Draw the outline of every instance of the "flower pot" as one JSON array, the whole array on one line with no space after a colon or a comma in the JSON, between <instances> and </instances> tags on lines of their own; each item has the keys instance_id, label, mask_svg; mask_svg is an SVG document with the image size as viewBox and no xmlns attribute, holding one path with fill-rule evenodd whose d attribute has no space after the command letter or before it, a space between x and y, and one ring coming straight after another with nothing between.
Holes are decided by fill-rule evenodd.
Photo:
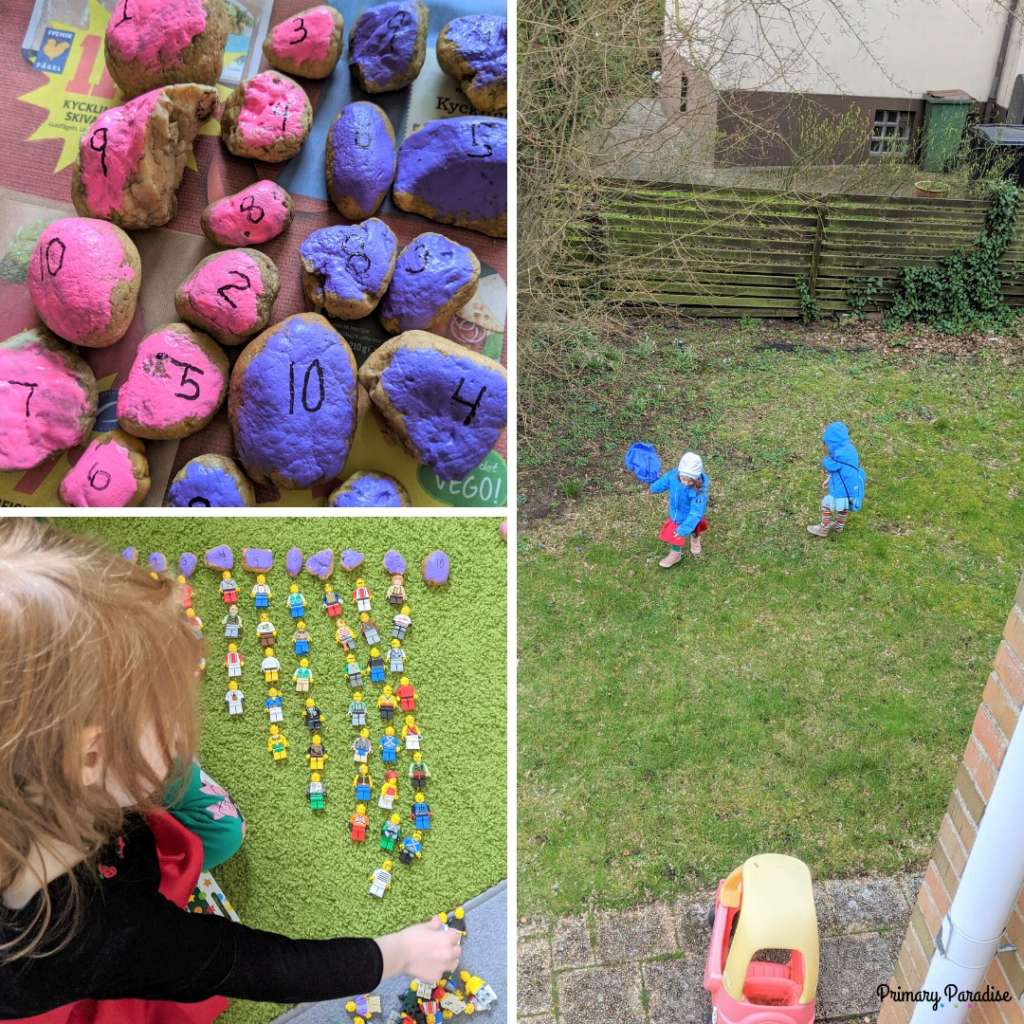
<instances>
[{"instance_id":1,"label":"flower pot","mask_svg":"<svg viewBox=\"0 0 1024 1024\"><path fill-rule=\"evenodd\" d=\"M915 197L926 198L944 198L948 197L950 187L948 183L940 181L930 180L923 180L915 182L913 193Z\"/></svg>"}]
</instances>

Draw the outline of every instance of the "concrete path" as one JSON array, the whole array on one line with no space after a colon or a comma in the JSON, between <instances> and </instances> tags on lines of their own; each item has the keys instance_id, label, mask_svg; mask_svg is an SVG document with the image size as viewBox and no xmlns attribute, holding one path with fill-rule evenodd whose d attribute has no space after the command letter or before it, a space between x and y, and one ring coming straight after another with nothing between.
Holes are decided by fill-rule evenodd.
<instances>
[{"instance_id":1,"label":"concrete path","mask_svg":"<svg viewBox=\"0 0 1024 1024\"><path fill-rule=\"evenodd\" d=\"M625 911L603 911L555 920L521 920L518 932L518 1024L590 1024L601 1019L623 1024L703 1024L711 1007L702 984L709 932L706 921L714 892ZM879 1005L874 989L890 978L922 876L903 876L824 882L814 886L821 941L821 961L817 1021L874 1021Z\"/></svg>"}]
</instances>

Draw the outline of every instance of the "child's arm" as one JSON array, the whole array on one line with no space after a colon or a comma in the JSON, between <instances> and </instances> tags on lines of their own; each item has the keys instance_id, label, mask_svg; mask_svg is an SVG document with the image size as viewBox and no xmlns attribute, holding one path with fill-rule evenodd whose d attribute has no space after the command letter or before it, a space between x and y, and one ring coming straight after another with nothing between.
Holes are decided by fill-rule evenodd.
<instances>
[{"instance_id":1,"label":"child's arm","mask_svg":"<svg viewBox=\"0 0 1024 1024\"><path fill-rule=\"evenodd\" d=\"M659 493L668 489L670 485L671 479L676 470L672 469L664 474L650 485L650 493Z\"/></svg>"},{"instance_id":2,"label":"child's arm","mask_svg":"<svg viewBox=\"0 0 1024 1024\"><path fill-rule=\"evenodd\" d=\"M705 514L708 500L708 489L705 485L691 500L688 513L685 519L677 525L676 532L679 536L687 536L691 534Z\"/></svg>"}]
</instances>

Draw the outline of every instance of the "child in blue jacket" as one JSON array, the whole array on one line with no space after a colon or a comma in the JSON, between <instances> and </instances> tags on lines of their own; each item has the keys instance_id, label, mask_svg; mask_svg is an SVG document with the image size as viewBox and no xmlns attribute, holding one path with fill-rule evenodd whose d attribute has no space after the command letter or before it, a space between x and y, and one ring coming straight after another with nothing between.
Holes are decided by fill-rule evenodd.
<instances>
[{"instance_id":1,"label":"child in blue jacket","mask_svg":"<svg viewBox=\"0 0 1024 1024\"><path fill-rule=\"evenodd\" d=\"M824 475L822 489L825 493L820 506L821 521L806 528L813 536L834 538L843 532L850 511L859 511L863 500L865 476L860 464L858 453L850 438L849 430L843 422L837 420L824 428L822 439L825 455L822 461Z\"/></svg>"},{"instance_id":2,"label":"child in blue jacket","mask_svg":"<svg viewBox=\"0 0 1024 1024\"><path fill-rule=\"evenodd\" d=\"M650 485L650 493L668 492L668 517L658 538L670 545L670 551L658 564L664 568L670 568L680 561L688 537L692 555L701 554L700 534L707 529L706 512L710 482L710 478L704 473L701 456L688 451L681 458L677 467L670 470Z\"/></svg>"}]
</instances>

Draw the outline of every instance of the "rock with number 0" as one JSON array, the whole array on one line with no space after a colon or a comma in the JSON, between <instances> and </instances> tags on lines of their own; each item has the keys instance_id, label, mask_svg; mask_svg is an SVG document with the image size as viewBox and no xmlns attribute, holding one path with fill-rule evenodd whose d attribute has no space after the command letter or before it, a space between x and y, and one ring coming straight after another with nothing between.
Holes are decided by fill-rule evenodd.
<instances>
[{"instance_id":1,"label":"rock with number 0","mask_svg":"<svg viewBox=\"0 0 1024 1024\"><path fill-rule=\"evenodd\" d=\"M101 507L127 507L139 505L150 491L149 465L143 441L116 429L99 435L91 441L75 464L62 480L59 489L59 497L67 506L88 508Z\"/></svg>"},{"instance_id":2,"label":"rock with number 0","mask_svg":"<svg viewBox=\"0 0 1024 1024\"><path fill-rule=\"evenodd\" d=\"M206 426L220 407L227 391L228 363L225 354L213 339L183 323L170 323L157 328L140 341L127 376L119 385L116 410L120 427L133 436L154 439L171 439L189 436Z\"/></svg>"},{"instance_id":3,"label":"rock with number 0","mask_svg":"<svg viewBox=\"0 0 1024 1024\"><path fill-rule=\"evenodd\" d=\"M330 482L340 475L351 447L357 423L357 381L355 360L346 340L321 315L310 313L293 315L265 330L244 348L232 371L229 392L229 410L238 456L250 477L259 484L269 481L284 489L305 489Z\"/></svg>"},{"instance_id":4,"label":"rock with number 0","mask_svg":"<svg viewBox=\"0 0 1024 1024\"><path fill-rule=\"evenodd\" d=\"M444 480L462 480L489 454L507 422L507 380L504 366L443 337L422 331L407 331L379 347L360 368L359 381L367 390L372 401L410 453Z\"/></svg>"}]
</instances>

